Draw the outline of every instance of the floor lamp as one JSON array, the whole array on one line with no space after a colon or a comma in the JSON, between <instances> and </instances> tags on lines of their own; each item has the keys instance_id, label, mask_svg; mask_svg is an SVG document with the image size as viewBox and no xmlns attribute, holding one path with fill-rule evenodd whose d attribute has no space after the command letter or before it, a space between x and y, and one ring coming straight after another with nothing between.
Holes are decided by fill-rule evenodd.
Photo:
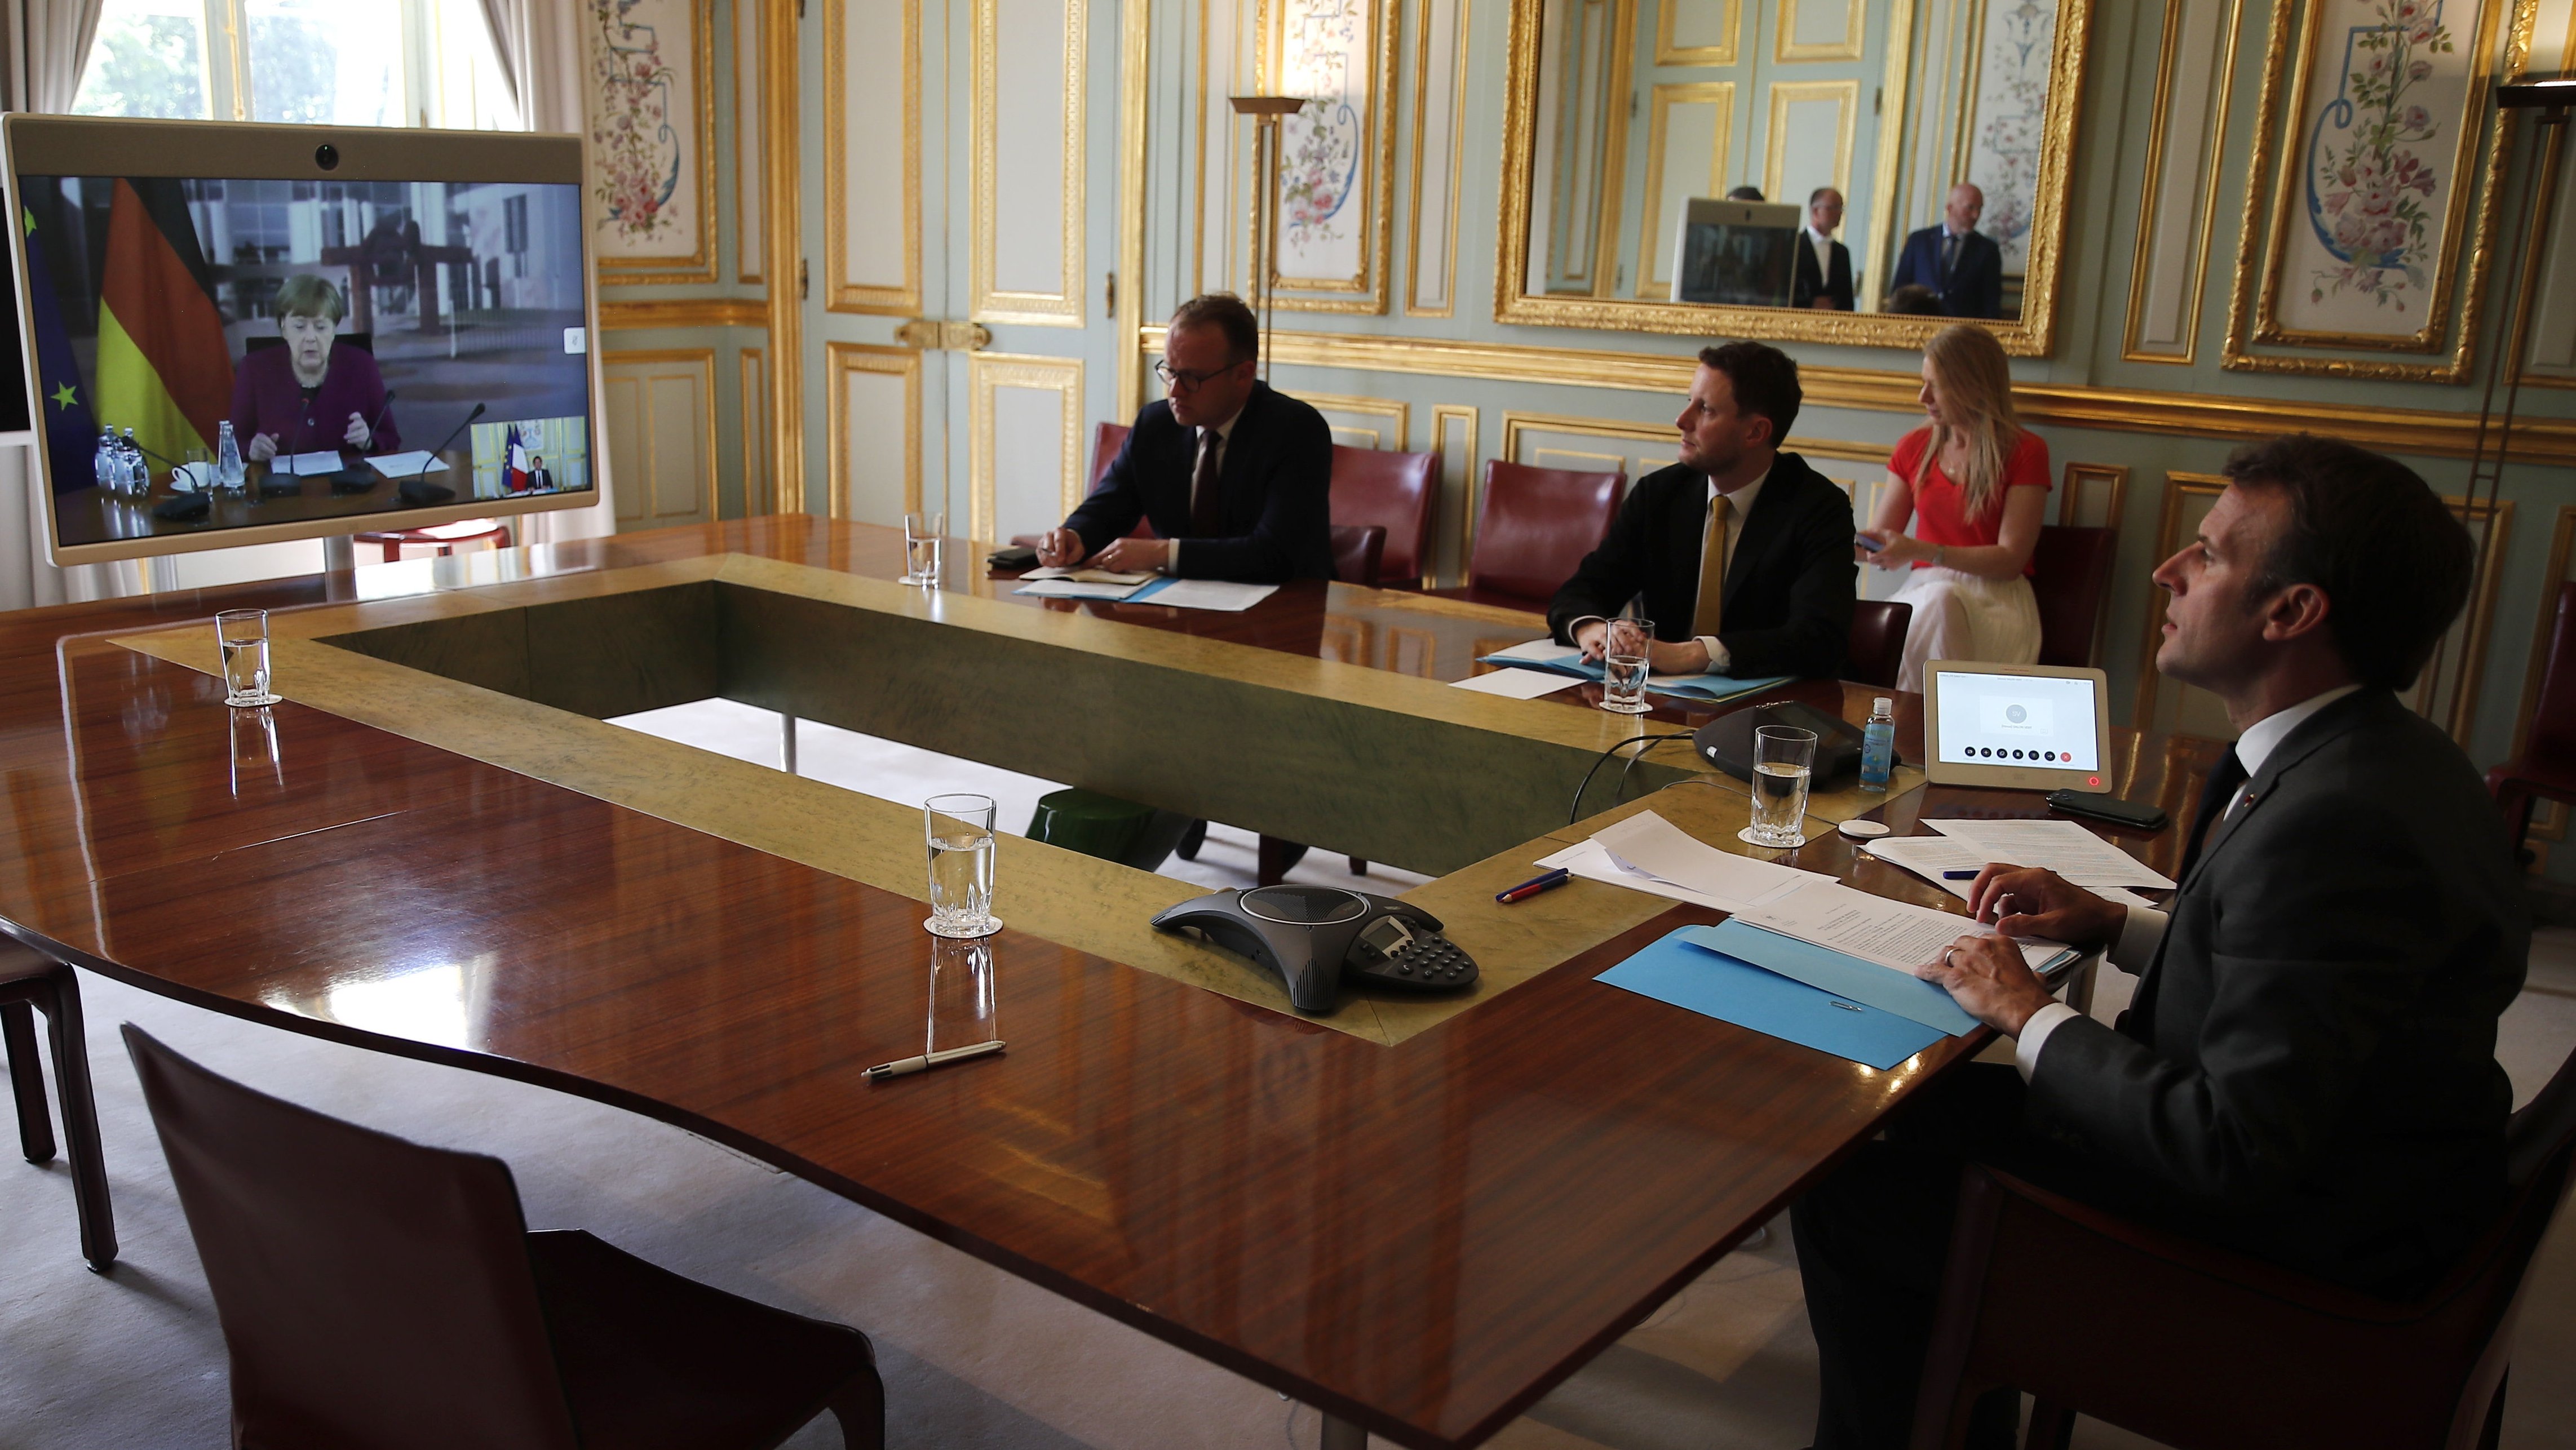
<instances>
[{"instance_id":1,"label":"floor lamp","mask_svg":"<svg viewBox=\"0 0 2576 1450\"><path fill-rule=\"evenodd\" d=\"M1261 326L1261 371L1265 382L1270 373L1275 220L1270 211L1276 191L1282 119L1302 109L1308 103L1302 98L1265 95L1241 95L1228 98L1236 114L1253 117L1256 124L1256 166L1257 186L1252 220L1254 297L1250 300Z\"/></svg>"}]
</instances>

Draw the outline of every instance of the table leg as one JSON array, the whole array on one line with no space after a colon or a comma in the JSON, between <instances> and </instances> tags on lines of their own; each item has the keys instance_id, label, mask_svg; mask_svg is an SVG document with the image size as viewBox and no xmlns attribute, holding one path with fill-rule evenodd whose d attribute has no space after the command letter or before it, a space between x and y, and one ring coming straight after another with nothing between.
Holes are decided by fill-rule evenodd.
<instances>
[{"instance_id":1,"label":"table leg","mask_svg":"<svg viewBox=\"0 0 2576 1450\"><path fill-rule=\"evenodd\" d=\"M797 735L798 718L791 714L781 714L781 736L782 768L785 773L793 775L798 773Z\"/></svg>"},{"instance_id":2,"label":"table leg","mask_svg":"<svg viewBox=\"0 0 2576 1450\"><path fill-rule=\"evenodd\" d=\"M1321 1450L1366 1450L1368 1436L1364 1430L1356 1424L1328 1414L1321 1414Z\"/></svg>"}]
</instances>

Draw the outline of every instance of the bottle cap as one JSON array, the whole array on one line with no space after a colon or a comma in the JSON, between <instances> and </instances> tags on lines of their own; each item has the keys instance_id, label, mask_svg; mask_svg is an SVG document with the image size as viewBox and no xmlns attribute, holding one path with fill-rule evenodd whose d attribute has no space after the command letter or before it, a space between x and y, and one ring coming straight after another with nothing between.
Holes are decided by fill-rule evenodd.
<instances>
[{"instance_id":1,"label":"bottle cap","mask_svg":"<svg viewBox=\"0 0 2576 1450\"><path fill-rule=\"evenodd\" d=\"M1888 835L1891 829L1883 823L1856 818L1842 821L1837 828L1844 837L1856 840L1871 840Z\"/></svg>"},{"instance_id":2,"label":"bottle cap","mask_svg":"<svg viewBox=\"0 0 2576 1450\"><path fill-rule=\"evenodd\" d=\"M1892 699L1888 697L1875 697L1873 708L1875 713L1892 713Z\"/></svg>"}]
</instances>

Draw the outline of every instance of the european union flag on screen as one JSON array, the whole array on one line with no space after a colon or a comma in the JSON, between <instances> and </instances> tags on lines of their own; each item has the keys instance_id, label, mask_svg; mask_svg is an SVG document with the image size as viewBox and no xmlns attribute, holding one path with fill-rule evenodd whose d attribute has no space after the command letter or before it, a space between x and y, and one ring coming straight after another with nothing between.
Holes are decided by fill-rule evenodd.
<instances>
[{"instance_id":1,"label":"european union flag on screen","mask_svg":"<svg viewBox=\"0 0 2576 1450\"><path fill-rule=\"evenodd\" d=\"M22 209L28 267L27 275L35 341L39 407L48 439L52 488L58 494L94 485L98 430L86 381L81 377L50 274L45 237L39 235L34 212Z\"/></svg>"}]
</instances>

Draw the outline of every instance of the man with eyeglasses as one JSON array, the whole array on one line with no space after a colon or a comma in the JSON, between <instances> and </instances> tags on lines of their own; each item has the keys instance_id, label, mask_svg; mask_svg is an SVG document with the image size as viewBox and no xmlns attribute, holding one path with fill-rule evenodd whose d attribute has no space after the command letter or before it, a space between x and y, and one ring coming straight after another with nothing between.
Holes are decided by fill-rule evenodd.
<instances>
[{"instance_id":1,"label":"man with eyeglasses","mask_svg":"<svg viewBox=\"0 0 2576 1450\"><path fill-rule=\"evenodd\" d=\"M1153 571L1185 577L1264 583L1334 576L1329 533L1330 430L1319 412L1256 379L1259 327L1248 306L1231 294L1216 293L1186 301L1171 316L1163 357L1155 367L1169 394L1145 407L1098 487L1062 525L1042 536L1037 549L1041 564ZM1158 537L1130 537L1141 519Z\"/></svg>"}]
</instances>

